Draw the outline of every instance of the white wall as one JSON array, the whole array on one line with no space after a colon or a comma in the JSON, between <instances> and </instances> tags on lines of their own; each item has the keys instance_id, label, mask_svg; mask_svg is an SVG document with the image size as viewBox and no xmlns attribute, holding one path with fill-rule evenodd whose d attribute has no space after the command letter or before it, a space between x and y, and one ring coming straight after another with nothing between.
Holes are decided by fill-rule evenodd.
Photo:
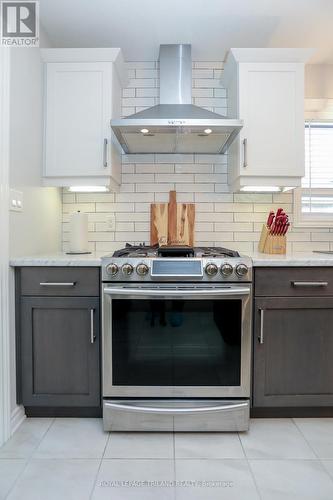
<instances>
[{"instance_id":1,"label":"white wall","mask_svg":"<svg viewBox=\"0 0 333 500\"><path fill-rule=\"evenodd\" d=\"M10 212L10 256L28 255L48 252L52 253L61 250L61 195L59 189L41 187L43 118L42 113L42 65L40 60L39 49L31 48L11 49L10 124L10 187L23 192L23 213ZM11 378L11 402L12 410L16 409L15 378L15 345L14 308L14 292L13 271L11 271L11 301L12 305L11 351L11 366L13 371ZM48 42L43 37L44 45Z\"/></svg>"}]
</instances>

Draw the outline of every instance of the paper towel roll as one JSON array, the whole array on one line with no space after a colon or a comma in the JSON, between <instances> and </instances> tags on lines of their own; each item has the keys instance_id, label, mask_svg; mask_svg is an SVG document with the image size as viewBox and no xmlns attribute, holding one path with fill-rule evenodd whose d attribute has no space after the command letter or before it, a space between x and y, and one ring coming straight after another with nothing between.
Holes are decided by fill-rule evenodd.
<instances>
[{"instance_id":1,"label":"paper towel roll","mask_svg":"<svg viewBox=\"0 0 333 500\"><path fill-rule=\"evenodd\" d=\"M72 253L88 253L88 215L79 211L71 214L70 221L69 251Z\"/></svg>"}]
</instances>

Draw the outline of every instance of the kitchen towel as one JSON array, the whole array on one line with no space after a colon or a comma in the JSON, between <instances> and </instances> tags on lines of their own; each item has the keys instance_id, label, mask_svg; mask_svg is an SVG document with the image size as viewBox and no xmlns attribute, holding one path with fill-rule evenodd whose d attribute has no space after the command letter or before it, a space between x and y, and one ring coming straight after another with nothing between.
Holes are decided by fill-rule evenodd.
<instances>
[{"instance_id":1,"label":"kitchen towel","mask_svg":"<svg viewBox=\"0 0 333 500\"><path fill-rule=\"evenodd\" d=\"M70 221L69 251L69 253L89 253L88 246L88 215L79 211L78 211L71 214Z\"/></svg>"}]
</instances>

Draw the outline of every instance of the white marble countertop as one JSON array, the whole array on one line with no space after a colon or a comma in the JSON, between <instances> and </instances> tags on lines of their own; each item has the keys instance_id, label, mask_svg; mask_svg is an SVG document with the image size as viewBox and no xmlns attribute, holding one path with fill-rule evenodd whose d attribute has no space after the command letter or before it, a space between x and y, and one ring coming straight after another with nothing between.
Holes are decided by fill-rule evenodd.
<instances>
[{"instance_id":1,"label":"white marble countertop","mask_svg":"<svg viewBox=\"0 0 333 500\"><path fill-rule=\"evenodd\" d=\"M292 267L301 266L311 267L320 266L333 266L333 254L306 252L298 252L288 253L285 255L273 255L256 252L249 256L252 258L254 267L283 267L294 266Z\"/></svg>"},{"instance_id":2,"label":"white marble countertop","mask_svg":"<svg viewBox=\"0 0 333 500\"><path fill-rule=\"evenodd\" d=\"M64 266L62 267L73 266L90 267L92 266L97 267L101 266L101 255L96 253L76 255L71 255L64 253L54 253L56 254L35 255L18 257L14 257L10 259L10 266L16 267L39 266Z\"/></svg>"},{"instance_id":3,"label":"white marble countertop","mask_svg":"<svg viewBox=\"0 0 333 500\"><path fill-rule=\"evenodd\" d=\"M309 252L303 252L289 253L285 255L273 255L256 252L248 256L252 258L254 267L259 267L272 266L276 267L301 266L333 266L333 254L325 254ZM86 267L93 266L97 267L101 265L101 258L103 254L97 254L95 253L83 255L70 255L63 253L55 253L57 254L35 255L10 258L10 265L15 267L28 266L77 266Z\"/></svg>"}]
</instances>

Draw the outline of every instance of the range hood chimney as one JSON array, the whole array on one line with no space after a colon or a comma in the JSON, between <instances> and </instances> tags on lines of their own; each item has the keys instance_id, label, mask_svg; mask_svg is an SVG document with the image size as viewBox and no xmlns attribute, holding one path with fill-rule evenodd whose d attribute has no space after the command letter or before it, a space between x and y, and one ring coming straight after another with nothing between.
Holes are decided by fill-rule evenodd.
<instances>
[{"instance_id":1,"label":"range hood chimney","mask_svg":"<svg viewBox=\"0 0 333 500\"><path fill-rule=\"evenodd\" d=\"M226 152L229 146L238 134L243 125L241 120L231 119L192 104L192 72L191 45L187 44L160 45L160 104L129 116L123 119L111 120L111 127L125 153L196 153L221 154Z\"/></svg>"}]
</instances>

